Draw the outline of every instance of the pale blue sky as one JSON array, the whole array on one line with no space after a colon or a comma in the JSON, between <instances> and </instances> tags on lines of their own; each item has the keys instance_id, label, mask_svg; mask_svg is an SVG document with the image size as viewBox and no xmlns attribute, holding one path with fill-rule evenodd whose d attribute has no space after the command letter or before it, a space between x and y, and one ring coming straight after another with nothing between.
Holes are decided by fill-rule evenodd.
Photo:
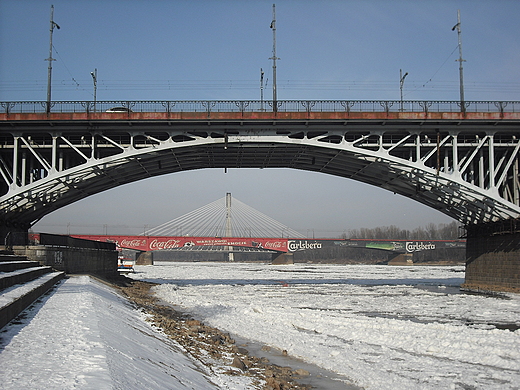
<instances>
[{"instance_id":1,"label":"pale blue sky","mask_svg":"<svg viewBox=\"0 0 520 390\"><path fill-rule=\"evenodd\" d=\"M268 85L264 97L271 98L272 1L62 0L0 0L0 101L46 100L50 5L54 3L54 21L62 27L54 31L53 100L93 100L93 85L90 72L98 68L98 100L198 100L260 99L260 67L264 70ZM520 23L520 0L427 1L377 1L287 0L276 2L278 99L399 99L399 69L409 73L404 85L404 98L412 100L457 100L459 96L457 33L450 29L457 23L457 9L461 9L465 89L466 100L520 100ZM40 230L66 232L66 224L75 233L75 225L89 225L92 233L101 233L105 224L113 233L116 225L155 226L222 197L228 192L241 201L302 232L313 229L335 235L349 229L393 224L410 229L430 223L449 223L448 217L399 196L349 180L290 170L231 170L226 174L219 171L204 171L176 174L128 185L71 205L44 218L37 226Z\"/></svg>"}]
</instances>

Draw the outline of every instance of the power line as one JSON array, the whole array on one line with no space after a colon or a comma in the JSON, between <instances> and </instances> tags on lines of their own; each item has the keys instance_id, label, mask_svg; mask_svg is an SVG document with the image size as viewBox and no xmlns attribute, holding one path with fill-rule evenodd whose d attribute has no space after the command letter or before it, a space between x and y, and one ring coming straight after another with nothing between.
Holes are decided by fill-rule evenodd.
<instances>
[{"instance_id":1,"label":"power line","mask_svg":"<svg viewBox=\"0 0 520 390\"><path fill-rule=\"evenodd\" d=\"M422 88L426 87L427 83L428 85L436 75L451 57L456 50L458 49L458 44L442 64L435 72L422 86L415 89L405 94L405 96L416 91L422 87Z\"/></svg>"},{"instance_id":2,"label":"power line","mask_svg":"<svg viewBox=\"0 0 520 390\"><path fill-rule=\"evenodd\" d=\"M66 65L61 56L54 45L53 44L53 48L56 53L60 59L63 65L71 77L71 80L75 83L77 87L80 87L80 85L75 79L69 69Z\"/></svg>"},{"instance_id":3,"label":"power line","mask_svg":"<svg viewBox=\"0 0 520 390\"><path fill-rule=\"evenodd\" d=\"M214 91L233 90L250 90L256 92L258 88L258 80L181 80L98 80L98 89L105 91L203 91L210 90ZM326 80L315 81L309 80L283 80L278 82L278 88L288 91L370 91L383 92L396 90L395 81L348 81ZM491 92L520 93L520 82L483 82L467 82L465 89L476 92ZM47 88L44 80L20 80L18 81L0 81L0 92L4 93L11 92L39 92ZM408 81L416 87L411 91L407 91L406 95L421 89L443 90L450 91L458 89L458 81L452 81L432 80L442 67L442 66L425 82ZM64 92L82 90L92 92L80 86L88 84L90 80L78 80L71 75L71 80L56 80L52 89Z\"/></svg>"}]
</instances>

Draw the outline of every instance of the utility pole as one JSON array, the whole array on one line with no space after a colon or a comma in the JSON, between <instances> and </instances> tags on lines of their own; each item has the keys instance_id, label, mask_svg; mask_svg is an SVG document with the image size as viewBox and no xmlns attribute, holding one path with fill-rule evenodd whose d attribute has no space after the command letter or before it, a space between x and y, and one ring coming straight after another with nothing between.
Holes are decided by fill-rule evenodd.
<instances>
[{"instance_id":1,"label":"utility pole","mask_svg":"<svg viewBox=\"0 0 520 390\"><path fill-rule=\"evenodd\" d=\"M459 59L455 61L459 62L460 85L460 99L461 109L464 113L465 109L464 89L463 80L463 65L464 59L463 61L462 52L461 27L460 10L458 10L457 15L457 23L452 29L453 32L457 28L458 37Z\"/></svg>"},{"instance_id":2,"label":"utility pole","mask_svg":"<svg viewBox=\"0 0 520 390\"><path fill-rule=\"evenodd\" d=\"M277 96L276 85L277 85L276 78L276 60L279 59L276 55L276 22L275 5L274 3L272 8L273 10L273 18L270 27L273 31L273 56L269 59L273 59L273 64L272 69L273 67L273 111L277 113Z\"/></svg>"},{"instance_id":3,"label":"utility pole","mask_svg":"<svg viewBox=\"0 0 520 390\"><path fill-rule=\"evenodd\" d=\"M52 57L53 50L53 46L52 41L54 28L60 29L59 25L53 21L54 6L51 4L50 23L50 39L49 58L45 60L49 61L48 68L48 75L47 98L47 104L46 109L47 113L50 113L51 103L51 89L52 67L52 61L55 61Z\"/></svg>"}]
</instances>

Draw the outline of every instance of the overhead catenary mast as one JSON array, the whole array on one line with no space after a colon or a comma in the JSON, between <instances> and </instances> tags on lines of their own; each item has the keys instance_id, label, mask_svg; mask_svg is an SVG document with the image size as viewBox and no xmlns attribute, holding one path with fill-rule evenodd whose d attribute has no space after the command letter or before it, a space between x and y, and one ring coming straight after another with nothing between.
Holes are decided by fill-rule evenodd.
<instances>
[{"instance_id":1,"label":"overhead catenary mast","mask_svg":"<svg viewBox=\"0 0 520 390\"><path fill-rule=\"evenodd\" d=\"M279 59L276 55L276 20L275 5L274 3L272 8L273 10L273 18L270 27L273 31L273 55L270 59L274 60L273 61L273 67L272 65L273 71L273 88L272 86L273 92L273 111L276 112L277 110L277 97L276 84L277 86L276 77L276 60Z\"/></svg>"},{"instance_id":2,"label":"overhead catenary mast","mask_svg":"<svg viewBox=\"0 0 520 390\"><path fill-rule=\"evenodd\" d=\"M462 52L461 27L460 10L458 10L457 15L457 23L452 29L453 32L457 28L458 37L459 59L455 61L459 61L460 92L460 97L461 111L465 111L464 87L463 80L463 65L464 59L463 61Z\"/></svg>"},{"instance_id":3,"label":"overhead catenary mast","mask_svg":"<svg viewBox=\"0 0 520 390\"><path fill-rule=\"evenodd\" d=\"M264 72L262 68L260 70L260 88L261 106L261 111L264 111L263 101L264 101L263 95L264 83Z\"/></svg>"},{"instance_id":4,"label":"overhead catenary mast","mask_svg":"<svg viewBox=\"0 0 520 390\"><path fill-rule=\"evenodd\" d=\"M45 60L49 62L48 67L48 74L47 97L47 101L46 110L48 114L50 112L51 104L51 88L52 68L52 61L55 61L52 57L53 50L53 46L52 41L54 28L60 29L60 26L56 23L55 23L53 19L54 7L55 6L51 5L50 22L50 39L49 58Z\"/></svg>"}]
</instances>

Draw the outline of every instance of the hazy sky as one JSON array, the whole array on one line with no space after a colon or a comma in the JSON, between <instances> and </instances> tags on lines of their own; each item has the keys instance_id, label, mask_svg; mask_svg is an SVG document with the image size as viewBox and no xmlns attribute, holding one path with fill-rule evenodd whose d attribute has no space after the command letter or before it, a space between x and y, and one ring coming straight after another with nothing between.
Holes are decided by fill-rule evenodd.
<instances>
[{"instance_id":1,"label":"hazy sky","mask_svg":"<svg viewBox=\"0 0 520 390\"><path fill-rule=\"evenodd\" d=\"M93 100L93 83L90 74L96 67L98 74L97 100L231 100L260 98L260 68L264 69L267 88L264 93L266 99L271 98L272 62L272 1L62 0L0 0L0 101L46 100L50 6L54 3L54 20L61 28L54 31L52 100ZM465 100L520 100L520 0L346 1L293 1L276 1L278 99L399 100L399 69L409 73L404 84L404 100L458 100L459 94L457 32L451 30L457 21L457 9L461 10L465 90ZM227 174L220 170L205 170L172 174L135 183L93 196L48 215L35 226L35 230L62 233L142 233L145 227L153 227L223 197L226 192L250 206L305 234L313 229L316 236L336 236L349 229L393 225L410 229L430 223L450 223L449 217L398 195L347 179L287 169L229 169Z\"/></svg>"}]
</instances>

